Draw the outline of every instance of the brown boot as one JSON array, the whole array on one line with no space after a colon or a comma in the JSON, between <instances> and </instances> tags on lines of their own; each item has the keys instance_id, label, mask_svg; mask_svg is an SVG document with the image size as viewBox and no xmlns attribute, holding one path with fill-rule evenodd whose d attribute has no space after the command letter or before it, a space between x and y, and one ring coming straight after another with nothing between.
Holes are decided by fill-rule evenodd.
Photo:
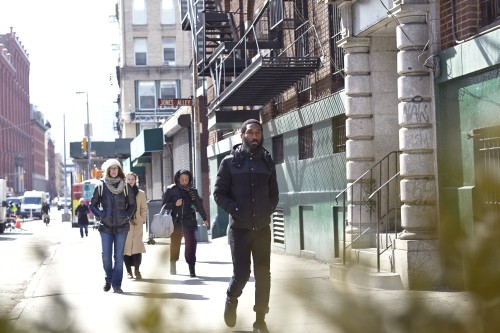
<instances>
[{"instance_id":1,"label":"brown boot","mask_svg":"<svg viewBox=\"0 0 500 333\"><path fill-rule=\"evenodd\" d=\"M135 275L136 279L142 279L142 276L140 272L138 267L136 267L135 270Z\"/></svg>"},{"instance_id":2,"label":"brown boot","mask_svg":"<svg viewBox=\"0 0 500 333\"><path fill-rule=\"evenodd\" d=\"M131 279L135 278L134 277L132 273L131 267L126 267L127 273L127 278Z\"/></svg>"}]
</instances>

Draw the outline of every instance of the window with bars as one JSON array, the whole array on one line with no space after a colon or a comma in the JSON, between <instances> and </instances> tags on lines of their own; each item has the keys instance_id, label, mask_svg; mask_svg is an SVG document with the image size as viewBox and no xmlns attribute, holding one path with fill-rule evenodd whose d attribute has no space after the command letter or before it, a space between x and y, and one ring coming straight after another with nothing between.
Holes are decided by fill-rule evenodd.
<instances>
[{"instance_id":1,"label":"window with bars","mask_svg":"<svg viewBox=\"0 0 500 333\"><path fill-rule=\"evenodd\" d=\"M333 153L338 153L346 151L346 132L345 125L347 117L344 115L343 115L332 118L332 123Z\"/></svg>"},{"instance_id":2,"label":"window with bars","mask_svg":"<svg viewBox=\"0 0 500 333\"><path fill-rule=\"evenodd\" d=\"M283 136L281 134L280 136L276 136L272 138L272 147L273 157L275 164L280 164L284 162L283 140Z\"/></svg>"},{"instance_id":3,"label":"window with bars","mask_svg":"<svg viewBox=\"0 0 500 333\"><path fill-rule=\"evenodd\" d=\"M313 131L312 126L307 126L300 129L299 130L299 160L301 160L308 159L313 157Z\"/></svg>"},{"instance_id":4,"label":"window with bars","mask_svg":"<svg viewBox=\"0 0 500 333\"><path fill-rule=\"evenodd\" d=\"M342 38L341 27L341 21L340 10L334 5L331 6L329 6L329 12L330 34L331 38L330 45L330 54L332 70L332 77L333 81L338 82L339 85L343 86L344 78L344 49L337 46L337 42Z\"/></svg>"},{"instance_id":5,"label":"window with bars","mask_svg":"<svg viewBox=\"0 0 500 333\"><path fill-rule=\"evenodd\" d=\"M497 24L500 24L500 0L480 0L481 23L480 24L482 28L488 26L496 21Z\"/></svg>"}]
</instances>

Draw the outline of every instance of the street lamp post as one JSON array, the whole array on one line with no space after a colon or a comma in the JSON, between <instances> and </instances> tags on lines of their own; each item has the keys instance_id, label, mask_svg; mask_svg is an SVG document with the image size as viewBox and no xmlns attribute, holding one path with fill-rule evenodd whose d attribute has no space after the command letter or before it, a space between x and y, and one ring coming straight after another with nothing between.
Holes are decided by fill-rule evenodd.
<instances>
[{"instance_id":1,"label":"street lamp post","mask_svg":"<svg viewBox=\"0 0 500 333\"><path fill-rule=\"evenodd\" d=\"M92 178L91 177L91 167L92 169L91 162L91 139L90 132L89 111L88 92L81 91L77 91L76 94L86 94L86 103L87 119L86 130L87 146L88 172L88 179Z\"/></svg>"}]
</instances>

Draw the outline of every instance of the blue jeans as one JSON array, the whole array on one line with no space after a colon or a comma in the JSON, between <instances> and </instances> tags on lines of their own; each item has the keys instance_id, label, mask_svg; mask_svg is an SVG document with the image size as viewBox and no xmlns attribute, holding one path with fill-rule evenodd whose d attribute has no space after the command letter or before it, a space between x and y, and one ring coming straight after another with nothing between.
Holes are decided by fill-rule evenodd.
<instances>
[{"instance_id":1,"label":"blue jeans","mask_svg":"<svg viewBox=\"0 0 500 333\"><path fill-rule=\"evenodd\" d=\"M88 236L88 225L79 224L80 232L81 237L83 238L85 233L86 236Z\"/></svg>"},{"instance_id":2,"label":"blue jeans","mask_svg":"<svg viewBox=\"0 0 500 333\"><path fill-rule=\"evenodd\" d=\"M250 276L251 270L251 257L253 260L253 268L255 280L255 299L254 312L267 313L269 309L268 307L270 294L270 266L271 244L271 231L269 226L259 231L241 229L230 229L228 236L232 256L233 266L233 274L227 292L227 296L238 298L241 294Z\"/></svg>"},{"instance_id":3,"label":"blue jeans","mask_svg":"<svg viewBox=\"0 0 500 333\"><path fill-rule=\"evenodd\" d=\"M111 284L113 288L121 288L123 276L123 264L125 242L127 237L128 232L125 232L113 234L102 232L100 231L102 248L102 260L105 273L105 282ZM112 262L114 257L114 263Z\"/></svg>"}]
</instances>

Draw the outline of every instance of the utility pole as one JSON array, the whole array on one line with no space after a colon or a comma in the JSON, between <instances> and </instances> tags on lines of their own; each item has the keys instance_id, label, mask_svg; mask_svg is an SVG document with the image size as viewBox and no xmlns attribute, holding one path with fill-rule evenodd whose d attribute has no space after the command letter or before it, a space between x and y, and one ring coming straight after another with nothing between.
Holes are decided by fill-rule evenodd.
<instances>
[{"instance_id":1,"label":"utility pole","mask_svg":"<svg viewBox=\"0 0 500 333\"><path fill-rule=\"evenodd\" d=\"M91 179L91 171L92 167L91 162L91 139L90 130L89 113L89 109L88 92L84 91L77 91L76 94L86 94L86 109L87 121L86 126L85 135L87 139L87 157L88 161L87 170L87 179Z\"/></svg>"}]
</instances>

